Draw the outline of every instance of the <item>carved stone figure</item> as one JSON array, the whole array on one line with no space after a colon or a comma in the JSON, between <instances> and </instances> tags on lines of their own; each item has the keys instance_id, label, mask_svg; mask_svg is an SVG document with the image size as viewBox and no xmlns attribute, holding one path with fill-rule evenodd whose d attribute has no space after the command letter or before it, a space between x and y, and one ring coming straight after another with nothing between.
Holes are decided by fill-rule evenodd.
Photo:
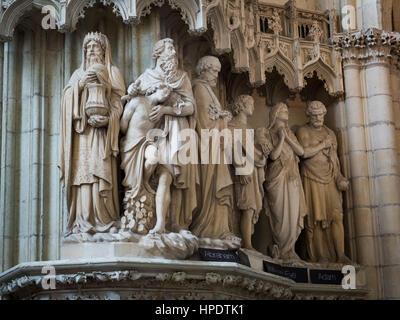
<instances>
[{"instance_id":1,"label":"carved stone figure","mask_svg":"<svg viewBox=\"0 0 400 320\"><path fill-rule=\"evenodd\" d=\"M62 95L59 158L58 165L61 172L61 182L66 191L66 199L69 216L67 228L68 234L78 234L117 231L119 216L119 208L117 178L117 167L116 158L119 152L118 143L119 121L122 111L121 97L125 90L124 80L119 70L112 62L109 42L106 36L100 33L88 33L85 38L83 45L82 66L74 72Z\"/></svg>"},{"instance_id":2,"label":"carved stone figure","mask_svg":"<svg viewBox=\"0 0 400 320\"><path fill-rule=\"evenodd\" d=\"M218 148L220 163L216 164L215 158L210 150L208 159L202 159L202 164L199 165L200 171L200 201L199 210L193 220L191 228L192 232L197 236L201 238L206 238L228 240L232 238L232 215L233 193L233 183L231 178L229 165L225 164L223 148ZM212 88L217 86L218 74L221 68L218 58L211 56L205 56L198 61L197 70L198 78L193 81L193 91L197 107L197 130L201 141L200 144L210 146L211 144L211 139L203 139L201 131L215 129L219 132L229 129L227 125L231 118L230 112L222 110L221 106Z\"/></svg>"},{"instance_id":3,"label":"carved stone figure","mask_svg":"<svg viewBox=\"0 0 400 320\"><path fill-rule=\"evenodd\" d=\"M266 163L266 159L260 150L248 147L249 142L254 144L254 141L249 141L246 135L247 125L247 119L254 113L254 99L248 95L241 95L235 99L232 108L233 118L229 123L229 127L234 137L234 130L241 132L241 137L239 149L242 157L252 158L254 165L251 175L235 175L235 170L233 172L233 176L235 191L235 199L237 207L241 212L240 225L240 229L242 237L242 247L248 249L253 249L251 241L251 237L254 232L254 225L257 223L263 204L264 191L263 184L265 180L264 168ZM245 166L244 163L237 163L235 157L233 157L233 165L235 169ZM255 154L248 154L250 149Z\"/></svg>"},{"instance_id":4,"label":"carved stone figure","mask_svg":"<svg viewBox=\"0 0 400 320\"><path fill-rule=\"evenodd\" d=\"M259 129L257 133L258 142L262 147L264 154L269 156L266 173L266 181L265 186L268 205L267 210L271 226L274 244L272 248L272 257L284 260L300 260L295 251L295 244L304 226L304 218L307 213L303 189L298 167L299 160L298 156L303 156L304 152L303 147L298 143L297 139L288 126L289 115L288 106L284 103L278 103L270 110L269 127Z\"/></svg>"},{"instance_id":5,"label":"carved stone figure","mask_svg":"<svg viewBox=\"0 0 400 320\"><path fill-rule=\"evenodd\" d=\"M125 107L123 115L121 119L121 132L126 135L121 139L121 167L125 173L125 177L122 183L126 190L124 201L125 217L121 219L125 228L141 234L147 234L154 226L152 222L156 211L153 199L155 192L149 184L154 166L158 163L157 154L157 147L156 143L149 134L151 129L155 128L156 123L150 120L150 115L154 107L166 101L170 95L172 88L164 84L159 84L148 89L145 96L138 96L130 100ZM136 205L139 201L140 205ZM152 221L147 221L147 218Z\"/></svg>"},{"instance_id":6,"label":"carved stone figure","mask_svg":"<svg viewBox=\"0 0 400 320\"><path fill-rule=\"evenodd\" d=\"M313 262L321 262L319 263L332 262L347 263L351 261L344 255L344 239L343 220L342 197L341 192L347 190L349 185L348 180L340 173L340 165L337 153L337 141L334 132L324 125L324 118L326 114L326 109L322 102L314 101L307 105L306 113L309 118L309 122L298 129L297 136L304 149L303 161L301 163L301 174L303 181L305 196L309 211L305 224L307 248L309 259Z\"/></svg>"},{"instance_id":7,"label":"carved stone figure","mask_svg":"<svg viewBox=\"0 0 400 320\"><path fill-rule=\"evenodd\" d=\"M186 73L178 69L177 57L172 38L159 40L155 45L153 51L153 57L156 61L155 68L146 70L128 89L129 97L148 95L148 100L143 100L143 113L138 113L138 117L143 118L138 122L130 120L129 126L134 134L126 137L123 143L124 152L122 165L126 174L124 186L135 190L148 185L148 180L152 175L158 183L155 200L157 221L155 227L149 233L164 233L166 229L166 218L169 213L168 230L175 232L183 230L188 230L192 220L192 213L197 204L196 191L196 186L198 179L197 169L195 165L197 159L184 164L179 160L179 153L188 141L179 135L186 129L195 129L195 103L189 78ZM144 131L156 128L160 130L154 131L157 139L157 144L149 143L149 139L144 137ZM128 109L122 120L124 129L129 118L130 118ZM139 132L137 127L143 124L145 129ZM139 148L138 154L130 148ZM142 142L135 142L139 138ZM135 113L140 111L136 108ZM132 151L132 155L127 153Z\"/></svg>"},{"instance_id":8,"label":"carved stone figure","mask_svg":"<svg viewBox=\"0 0 400 320\"><path fill-rule=\"evenodd\" d=\"M246 22L245 25L245 32L244 32L246 40L246 48L250 48L254 47L255 43L255 22L253 5L250 1L246 6L245 15Z\"/></svg>"}]
</instances>

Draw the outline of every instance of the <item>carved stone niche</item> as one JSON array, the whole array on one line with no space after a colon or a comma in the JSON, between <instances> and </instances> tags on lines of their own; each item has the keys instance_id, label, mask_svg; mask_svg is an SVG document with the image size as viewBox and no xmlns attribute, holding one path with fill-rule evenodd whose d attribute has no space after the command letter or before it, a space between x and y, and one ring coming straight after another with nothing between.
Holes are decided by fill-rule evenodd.
<instances>
[{"instance_id":1,"label":"carved stone niche","mask_svg":"<svg viewBox=\"0 0 400 320\"><path fill-rule=\"evenodd\" d=\"M171 261L160 259L127 259L94 259L63 261L54 261L23 263L5 272L0 275L0 300L24 299L45 300L114 300L167 299L193 300L206 299L231 300L245 299L258 300L348 300L363 299L367 292L361 289L355 290L345 290L338 286L328 286L301 284L275 275L253 270L245 266L234 263L219 263L191 261ZM49 269L56 273L52 279L49 275Z\"/></svg>"}]
</instances>

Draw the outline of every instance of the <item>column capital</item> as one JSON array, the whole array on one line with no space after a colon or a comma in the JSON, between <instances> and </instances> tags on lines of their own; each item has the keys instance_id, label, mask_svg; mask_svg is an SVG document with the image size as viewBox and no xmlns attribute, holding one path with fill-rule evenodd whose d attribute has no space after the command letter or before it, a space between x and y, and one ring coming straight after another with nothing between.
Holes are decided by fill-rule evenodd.
<instances>
[{"instance_id":1,"label":"column capital","mask_svg":"<svg viewBox=\"0 0 400 320\"><path fill-rule=\"evenodd\" d=\"M375 28L365 29L349 33L336 34L333 41L335 49L342 52L343 65L359 64L366 65L364 64L376 63L393 64L399 67L400 49L400 33L383 31Z\"/></svg>"}]
</instances>

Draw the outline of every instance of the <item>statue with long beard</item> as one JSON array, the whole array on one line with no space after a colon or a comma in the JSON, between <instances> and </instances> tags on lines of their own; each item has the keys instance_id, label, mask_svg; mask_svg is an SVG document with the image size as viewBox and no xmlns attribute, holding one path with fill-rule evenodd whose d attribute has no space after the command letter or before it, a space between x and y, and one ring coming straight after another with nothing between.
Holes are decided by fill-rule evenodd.
<instances>
[{"instance_id":1,"label":"statue with long beard","mask_svg":"<svg viewBox=\"0 0 400 320\"><path fill-rule=\"evenodd\" d=\"M126 191L135 190L135 194L139 194L141 189L148 183L142 180L152 176L157 183L155 199L156 215L156 225L148 233L153 234L161 234L170 231L178 233L183 230L189 230L192 220L192 214L197 205L196 192L196 186L199 182L196 165L197 161L197 153L188 156L193 160L185 163L180 162L180 156L184 147L188 142L186 138L181 136L182 132L195 129L195 102L190 81L187 73L178 69L178 60L172 39L167 38L159 41L154 45L153 56L157 65L152 69L148 69L133 83L129 86L127 99L144 95L153 88L169 87L171 93L169 98L161 104L154 106L148 116L150 121L154 123L153 127L159 131L158 147L145 150L146 158L140 161L134 160L138 158L130 155L131 148L139 148L138 143L147 143L125 139L122 152L122 167L127 175L123 183ZM191 147L197 152L197 145ZM139 125L130 122L130 126ZM133 171L133 176L128 175Z\"/></svg>"},{"instance_id":2,"label":"statue with long beard","mask_svg":"<svg viewBox=\"0 0 400 320\"><path fill-rule=\"evenodd\" d=\"M103 233L117 231L119 216L119 209L116 158L119 152L118 143L119 121L122 111L121 97L125 91L125 86L123 78L119 70L112 62L109 42L106 36L100 33L89 33L84 40L82 65L73 74L62 95L59 158L58 165L61 172L61 182L66 191L66 197L69 216L67 230L67 235ZM93 95L92 88L97 90ZM88 107L93 107L90 113Z\"/></svg>"}]
</instances>

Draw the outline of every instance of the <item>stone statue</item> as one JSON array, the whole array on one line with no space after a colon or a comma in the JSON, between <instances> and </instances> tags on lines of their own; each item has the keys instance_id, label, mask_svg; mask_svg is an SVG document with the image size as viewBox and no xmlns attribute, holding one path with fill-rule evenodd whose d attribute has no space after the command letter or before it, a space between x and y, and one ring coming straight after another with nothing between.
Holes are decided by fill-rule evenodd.
<instances>
[{"instance_id":1,"label":"stone statue","mask_svg":"<svg viewBox=\"0 0 400 320\"><path fill-rule=\"evenodd\" d=\"M164 84L159 84L154 87L149 88L144 96L138 96L131 99L124 109L124 112L120 122L121 132L126 135L121 139L121 167L125 173L125 177L122 183L126 191L123 203L126 212L124 216L121 220L123 228L142 234L146 234L154 227L153 210L155 213L155 205L153 199L155 193L149 183L154 170L154 166L158 163L157 152L157 144L149 133L151 129L156 128L156 123L152 121L149 116L152 112L153 108L167 100L171 93L172 88ZM145 205L136 209L136 204L138 200Z\"/></svg>"},{"instance_id":2,"label":"stone statue","mask_svg":"<svg viewBox=\"0 0 400 320\"><path fill-rule=\"evenodd\" d=\"M264 154L269 157L266 173L266 181L265 186L268 205L267 210L271 226L274 244L272 248L272 257L284 260L300 260L295 251L295 244L304 226L304 218L307 212L303 189L298 167L299 160L297 156L303 156L304 152L303 147L298 143L297 139L288 126L289 114L287 105L284 103L278 103L270 110L269 127L259 129L257 133L258 142L262 147Z\"/></svg>"},{"instance_id":3,"label":"stone statue","mask_svg":"<svg viewBox=\"0 0 400 320\"><path fill-rule=\"evenodd\" d=\"M254 226L258 220L260 211L262 210L263 204L264 191L263 184L265 180L264 169L266 163L266 159L261 151L257 149L250 149L254 150L254 155L247 154L250 148L246 148L248 143L254 143L254 140L247 142L246 130L248 129L247 120L254 112L254 99L248 95L240 95L235 100L232 106L233 119L229 123L229 127L232 132L232 136L234 136L234 130L241 131L241 143L240 150L242 157L252 157L254 161L254 169L250 175L235 175L235 171L233 172L235 193L235 199L237 207L241 212L240 224L240 228L242 239L242 247L248 249L253 249L251 241L251 237L254 232ZM233 164L234 168L243 167L244 163L237 163L233 156Z\"/></svg>"},{"instance_id":4,"label":"stone statue","mask_svg":"<svg viewBox=\"0 0 400 320\"><path fill-rule=\"evenodd\" d=\"M119 207L117 177L117 165L116 158L119 152L118 143L119 127L119 119L122 113L121 97L125 90L124 80L119 70L112 62L109 42L106 36L100 33L88 33L84 40L83 45L82 66L74 72L62 95L59 155L58 165L61 172L61 182L66 191L66 199L69 216L67 228L67 235L74 234L89 234L111 232L117 232L119 217Z\"/></svg>"},{"instance_id":5,"label":"stone statue","mask_svg":"<svg viewBox=\"0 0 400 320\"><path fill-rule=\"evenodd\" d=\"M347 190L349 185L348 180L340 173L340 165L337 153L337 141L334 132L324 125L324 118L326 114L326 109L322 102L314 101L307 105L306 113L309 118L309 122L298 129L297 136L304 149L303 161L301 163L301 173L303 181L305 196L309 210L305 225L307 248L309 259L313 262L321 262L319 263L332 262L347 263L351 261L344 255L344 239L343 220L342 197L341 192Z\"/></svg>"},{"instance_id":6,"label":"stone statue","mask_svg":"<svg viewBox=\"0 0 400 320\"><path fill-rule=\"evenodd\" d=\"M200 201L199 210L193 220L191 228L192 232L197 236L201 238L206 238L228 240L232 239L232 233L233 183L231 178L229 164L225 164L222 147L218 149L220 163L216 164L213 152L209 152L207 159L201 159L200 172ZM198 61L197 68L197 73L199 77L193 81L193 91L197 107L197 130L200 137L200 144L210 146L211 142L209 138L202 135L202 130L209 131L215 129L219 132L224 130L228 130L228 123L231 119L231 115L229 111L223 111L219 102L212 89L217 85L218 74L221 68L218 58L211 56L205 56Z\"/></svg>"},{"instance_id":7,"label":"stone statue","mask_svg":"<svg viewBox=\"0 0 400 320\"><path fill-rule=\"evenodd\" d=\"M150 233L166 233L166 228L170 231L177 232L188 229L192 221L192 214L197 205L196 190L196 184L198 184L197 159L185 164L180 162L179 154L187 141L180 136L181 132L187 129L195 130L195 103L189 78L186 73L178 69L178 63L173 41L167 38L156 42L153 51L153 57L156 61L156 66L152 69L148 69L133 83L129 86L127 98L137 97L129 103L122 118L121 124L124 131L127 130L127 134L122 143L122 166L126 175L123 185L137 194L144 185L148 188L148 181L152 175L156 180L157 186L155 199L156 215L156 224ZM156 137L151 138L147 132L151 129ZM197 151L197 144L193 147ZM191 156L196 157L197 153ZM168 225L166 225L168 215Z\"/></svg>"}]
</instances>

